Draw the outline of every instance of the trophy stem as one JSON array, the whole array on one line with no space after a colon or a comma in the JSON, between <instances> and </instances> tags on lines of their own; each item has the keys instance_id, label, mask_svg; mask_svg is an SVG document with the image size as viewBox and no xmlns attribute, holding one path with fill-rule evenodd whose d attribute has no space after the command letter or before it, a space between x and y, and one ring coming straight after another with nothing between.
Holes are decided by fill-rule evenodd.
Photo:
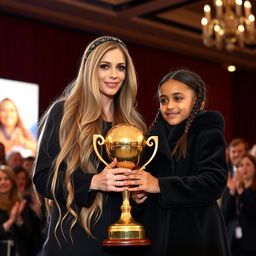
<instances>
[{"instance_id":1,"label":"trophy stem","mask_svg":"<svg viewBox=\"0 0 256 256\"><path fill-rule=\"evenodd\" d=\"M129 201L130 193L129 191L126 191L122 192L123 202L123 203L121 207L121 215L118 221L110 226L108 231L109 235L109 239L142 239L145 237L144 230L143 226L140 224L134 221L131 214L131 208L132 208Z\"/></svg>"},{"instance_id":2,"label":"trophy stem","mask_svg":"<svg viewBox=\"0 0 256 256\"><path fill-rule=\"evenodd\" d=\"M131 215L131 208L132 208L130 204L129 197L130 199L130 192L128 191L123 191L122 194L123 199L123 203L121 207L121 212L122 212L119 220L118 223L129 224L129 223L133 223L134 221Z\"/></svg>"},{"instance_id":3,"label":"trophy stem","mask_svg":"<svg viewBox=\"0 0 256 256\"><path fill-rule=\"evenodd\" d=\"M130 193L129 191L126 191L122 192L123 203L121 207L121 215L118 221L110 226L109 225L108 234L109 239L103 241L103 246L136 246L141 245L145 246L150 244L150 240L149 240L145 238L145 234L144 227L140 224L134 221L132 217L131 212L132 207L131 207L129 199L130 197Z\"/></svg>"}]
</instances>

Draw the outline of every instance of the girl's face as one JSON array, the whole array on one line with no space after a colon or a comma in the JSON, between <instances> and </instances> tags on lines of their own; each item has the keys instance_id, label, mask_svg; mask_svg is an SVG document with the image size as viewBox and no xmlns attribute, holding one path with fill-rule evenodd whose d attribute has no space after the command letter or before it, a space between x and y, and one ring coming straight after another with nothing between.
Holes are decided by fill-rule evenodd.
<instances>
[{"instance_id":1,"label":"girl's face","mask_svg":"<svg viewBox=\"0 0 256 256\"><path fill-rule=\"evenodd\" d=\"M239 170L242 174L244 179L247 180L253 180L254 176L255 174L256 176L256 171L254 166L250 159L249 159L246 157L244 157L241 161L239 167L238 165Z\"/></svg>"},{"instance_id":2,"label":"girl's face","mask_svg":"<svg viewBox=\"0 0 256 256\"><path fill-rule=\"evenodd\" d=\"M0 171L0 195L3 196L9 195L10 192L13 186L11 181L7 174L2 171Z\"/></svg>"},{"instance_id":3,"label":"girl's face","mask_svg":"<svg viewBox=\"0 0 256 256\"><path fill-rule=\"evenodd\" d=\"M17 174L16 177L16 183L19 191L24 192L25 190L26 185L27 181L27 177L25 172L21 172Z\"/></svg>"},{"instance_id":4,"label":"girl's face","mask_svg":"<svg viewBox=\"0 0 256 256\"><path fill-rule=\"evenodd\" d=\"M5 127L15 127L18 119L18 115L15 107L13 103L7 100L4 100L0 105L0 118L1 124Z\"/></svg>"},{"instance_id":5,"label":"girl's face","mask_svg":"<svg viewBox=\"0 0 256 256\"><path fill-rule=\"evenodd\" d=\"M166 122L171 125L177 125L189 116L193 107L196 98L193 90L185 84L175 80L171 79L162 84L159 90L160 110L163 117Z\"/></svg>"},{"instance_id":6,"label":"girl's face","mask_svg":"<svg viewBox=\"0 0 256 256\"><path fill-rule=\"evenodd\" d=\"M118 92L122 85L125 79L126 75L126 61L124 56L120 49L117 48L109 51L104 54L99 64L98 71L98 77L100 84L100 91L101 95L106 97L109 98L113 98L117 92Z\"/></svg>"}]
</instances>

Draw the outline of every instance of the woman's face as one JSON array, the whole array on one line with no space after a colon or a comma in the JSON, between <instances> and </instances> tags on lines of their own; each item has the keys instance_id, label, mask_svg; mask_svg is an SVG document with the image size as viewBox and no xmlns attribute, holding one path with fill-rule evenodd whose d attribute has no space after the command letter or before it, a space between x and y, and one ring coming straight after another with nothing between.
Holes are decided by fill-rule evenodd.
<instances>
[{"instance_id":1,"label":"woman's face","mask_svg":"<svg viewBox=\"0 0 256 256\"><path fill-rule=\"evenodd\" d=\"M162 84L159 90L160 111L164 119L168 124L172 125L176 125L181 122L189 116L193 107L195 100L195 94L193 90L185 84L175 80L171 79Z\"/></svg>"},{"instance_id":2,"label":"woman's face","mask_svg":"<svg viewBox=\"0 0 256 256\"><path fill-rule=\"evenodd\" d=\"M13 103L8 100L4 100L0 105L0 120L1 124L5 127L15 127L16 125L18 120L18 116L17 111Z\"/></svg>"},{"instance_id":3,"label":"woman's face","mask_svg":"<svg viewBox=\"0 0 256 256\"><path fill-rule=\"evenodd\" d=\"M256 176L256 171L254 166L250 159L246 157L244 157L241 161L238 167L240 172L242 173L244 179L248 181L253 180L254 176L255 174Z\"/></svg>"},{"instance_id":4,"label":"woman's face","mask_svg":"<svg viewBox=\"0 0 256 256\"><path fill-rule=\"evenodd\" d=\"M0 195L3 196L9 195L10 192L13 186L11 180L8 176L7 174L2 171L0 171Z\"/></svg>"},{"instance_id":5,"label":"woman's face","mask_svg":"<svg viewBox=\"0 0 256 256\"><path fill-rule=\"evenodd\" d=\"M26 187L27 179L26 173L25 172L21 172L17 174L16 177L16 181L17 187L20 192L24 192Z\"/></svg>"},{"instance_id":6,"label":"woman's face","mask_svg":"<svg viewBox=\"0 0 256 256\"><path fill-rule=\"evenodd\" d=\"M100 92L103 97L110 98L112 99L114 97L121 87L125 79L126 75L126 61L124 56L120 49L116 48L105 53L102 58L99 64L98 71L98 77L100 84Z\"/></svg>"}]
</instances>

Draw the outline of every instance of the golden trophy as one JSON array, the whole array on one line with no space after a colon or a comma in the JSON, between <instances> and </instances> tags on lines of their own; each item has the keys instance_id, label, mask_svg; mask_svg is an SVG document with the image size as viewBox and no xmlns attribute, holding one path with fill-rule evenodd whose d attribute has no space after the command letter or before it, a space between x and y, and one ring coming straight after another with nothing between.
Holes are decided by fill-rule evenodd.
<instances>
[{"instance_id":1,"label":"golden trophy","mask_svg":"<svg viewBox=\"0 0 256 256\"><path fill-rule=\"evenodd\" d=\"M120 124L111 128L106 135L105 138L101 135L95 134L93 136L93 144L94 150L99 159L109 168L111 168L107 162L102 158L98 151L98 145L102 146L105 144L107 155L112 162L116 157L117 161L117 167L132 169L144 169L149 162L154 158L158 147L158 136L152 136L145 140L143 133L140 129L135 126L128 124ZM102 242L103 246L128 246L149 245L151 240L145 238L144 226L134 221L131 214L130 195L129 191L122 192L123 202L121 209L121 216L117 222L109 226L108 231L108 238ZM153 153L149 160L141 167L139 167L140 162L145 146L153 147L151 146L155 146Z\"/></svg>"}]
</instances>

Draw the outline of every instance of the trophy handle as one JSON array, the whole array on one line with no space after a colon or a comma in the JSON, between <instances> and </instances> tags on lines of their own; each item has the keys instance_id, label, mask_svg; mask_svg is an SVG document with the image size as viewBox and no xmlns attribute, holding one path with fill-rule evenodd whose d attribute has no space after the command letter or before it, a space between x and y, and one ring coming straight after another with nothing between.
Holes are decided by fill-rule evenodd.
<instances>
[{"instance_id":1,"label":"trophy handle","mask_svg":"<svg viewBox=\"0 0 256 256\"><path fill-rule=\"evenodd\" d=\"M150 163L156 154L158 147L158 136L152 136L148 138L146 142L146 145L150 147L153 147L151 146L155 145L154 151L152 155L148 161L140 168L140 170L144 170L146 166ZM151 142L154 141L154 144Z\"/></svg>"},{"instance_id":2,"label":"trophy handle","mask_svg":"<svg viewBox=\"0 0 256 256\"><path fill-rule=\"evenodd\" d=\"M93 137L93 147L95 152L97 156L100 160L101 161L110 169L111 169L110 165L105 161L99 153L98 151L97 144L98 142L98 145L103 145L105 141L105 140L103 136L98 134L94 134ZM99 142L98 140L99 138Z\"/></svg>"}]
</instances>

